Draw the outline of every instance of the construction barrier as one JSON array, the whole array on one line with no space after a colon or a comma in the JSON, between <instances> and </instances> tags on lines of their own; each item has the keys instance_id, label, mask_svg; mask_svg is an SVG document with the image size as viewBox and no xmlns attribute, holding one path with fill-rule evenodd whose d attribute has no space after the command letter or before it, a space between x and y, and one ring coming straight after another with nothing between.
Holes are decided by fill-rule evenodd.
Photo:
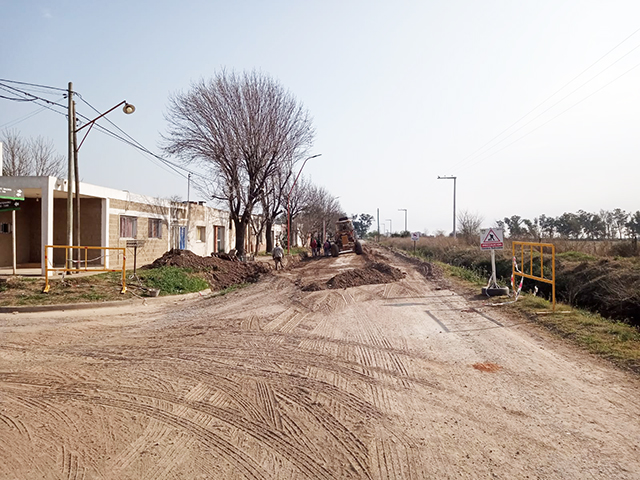
<instances>
[{"instance_id":1,"label":"construction barrier","mask_svg":"<svg viewBox=\"0 0 640 480\"><path fill-rule=\"evenodd\" d=\"M513 259L512 266L512 284L517 274L522 277L520 285L522 285L522 280L526 278L550 284L552 285L552 308L555 313L556 302L555 265L555 245L546 243L526 242L512 241L512 255ZM551 277L545 276L544 269L544 263L545 249L551 256ZM539 257L540 263L540 275L534 275L534 258L536 261ZM516 251L518 250L522 271L518 268ZM528 268L526 268L526 260L528 260ZM525 273L528 269L529 273Z\"/></svg>"},{"instance_id":2,"label":"construction barrier","mask_svg":"<svg viewBox=\"0 0 640 480\"><path fill-rule=\"evenodd\" d=\"M48 293L50 288L49 281L49 272L60 272L64 273L79 272L122 272L122 288L121 293L123 294L127 291L126 284L125 263L126 265L126 249L122 247L79 246L46 245L44 250L45 260L45 287L42 293ZM89 259L89 251L97 251L119 251L122 255L122 265L118 268L108 268L106 265L106 257L103 252L99 256ZM53 253L56 249L64 249L65 255L64 267L56 267L48 260L53 258ZM102 264L95 266L89 266L90 262L102 261ZM72 254L73 250L77 251L79 255ZM84 252L84 258L81 260L82 252ZM50 248L52 255L48 256ZM74 256L78 257L73 260Z\"/></svg>"}]
</instances>

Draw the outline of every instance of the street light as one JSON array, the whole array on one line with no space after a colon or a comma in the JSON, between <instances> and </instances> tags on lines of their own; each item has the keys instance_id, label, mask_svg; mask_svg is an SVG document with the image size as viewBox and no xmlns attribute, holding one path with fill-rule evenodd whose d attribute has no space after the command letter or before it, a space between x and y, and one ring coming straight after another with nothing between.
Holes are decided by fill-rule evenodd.
<instances>
[{"instance_id":1,"label":"street light","mask_svg":"<svg viewBox=\"0 0 640 480\"><path fill-rule=\"evenodd\" d=\"M457 239L456 232L456 181L457 177L453 176L446 176L442 177L438 176L438 179L451 179L454 181L453 198L453 237Z\"/></svg>"},{"instance_id":2,"label":"street light","mask_svg":"<svg viewBox=\"0 0 640 480\"><path fill-rule=\"evenodd\" d=\"M398 209L398 211L404 211L405 213L405 232L408 232L407 223L407 209Z\"/></svg>"},{"instance_id":3,"label":"street light","mask_svg":"<svg viewBox=\"0 0 640 480\"><path fill-rule=\"evenodd\" d=\"M74 216L72 200L73 198L72 179L75 178L75 224L76 242L80 246L80 210L79 185L78 152L83 143L95 122L122 105L124 114L131 114L135 111L135 107L125 101L121 102L97 117L76 129L76 118L75 103L72 98L73 94L72 85L70 81L68 85L69 135L69 149L68 182L67 188L68 192L67 205L67 238L69 246L73 245ZM77 142L77 133L88 126L89 127L80 143ZM72 255L68 255L70 263L72 260Z\"/></svg>"},{"instance_id":4,"label":"street light","mask_svg":"<svg viewBox=\"0 0 640 480\"><path fill-rule=\"evenodd\" d=\"M290 211L290 197L293 190L303 169L306 164L308 160L321 156L323 154L316 154L305 159L302 165L288 194L287 199L287 254L290 255L291 232L290 231L291 226Z\"/></svg>"}]
</instances>

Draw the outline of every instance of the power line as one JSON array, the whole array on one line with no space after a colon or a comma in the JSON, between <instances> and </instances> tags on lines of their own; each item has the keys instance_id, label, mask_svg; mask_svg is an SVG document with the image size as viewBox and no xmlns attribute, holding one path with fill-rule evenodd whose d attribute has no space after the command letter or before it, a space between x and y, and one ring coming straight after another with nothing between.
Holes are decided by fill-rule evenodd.
<instances>
[{"instance_id":1,"label":"power line","mask_svg":"<svg viewBox=\"0 0 640 480\"><path fill-rule=\"evenodd\" d=\"M464 168L469 168L489 158L514 144L557 118L605 88L633 70L640 67L640 62L609 82L572 105L540 125L515 140L507 145L483 158L476 161L468 165Z\"/></svg>"},{"instance_id":2,"label":"power line","mask_svg":"<svg viewBox=\"0 0 640 480\"><path fill-rule=\"evenodd\" d=\"M9 127L9 128L22 122L38 114L43 112L47 108L41 107L36 110L26 115L15 120L10 121L4 124L0 125L0 129Z\"/></svg>"},{"instance_id":3,"label":"power line","mask_svg":"<svg viewBox=\"0 0 640 480\"><path fill-rule=\"evenodd\" d=\"M633 48L578 87L566 95L532 119L493 145L486 149L485 148L524 119L551 99L580 77L632 37L640 31L639 27L594 62L533 108L476 150L471 154L454 164L452 168L462 168L464 164L477 158L487 153L492 149L496 147L518 131L525 127L545 113L599 76L628 55L640 47L640 44ZM464 168L478 163L474 162Z\"/></svg>"},{"instance_id":4,"label":"power line","mask_svg":"<svg viewBox=\"0 0 640 480\"><path fill-rule=\"evenodd\" d=\"M44 85L30 83L11 80L5 79L0 79L0 82L3 82L17 84L21 85L37 87L42 88L59 91L66 92L67 92L67 89L56 87Z\"/></svg>"}]
</instances>

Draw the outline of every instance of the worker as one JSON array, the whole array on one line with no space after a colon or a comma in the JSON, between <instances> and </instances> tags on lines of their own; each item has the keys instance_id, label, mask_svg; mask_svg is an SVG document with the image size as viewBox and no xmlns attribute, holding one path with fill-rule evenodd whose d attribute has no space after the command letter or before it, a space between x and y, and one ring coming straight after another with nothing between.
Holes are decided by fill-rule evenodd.
<instances>
[{"instance_id":1,"label":"worker","mask_svg":"<svg viewBox=\"0 0 640 480\"><path fill-rule=\"evenodd\" d=\"M277 242L275 248L273 249L272 256L275 263L275 269L278 270L278 266L279 266L284 269L282 261L284 254L283 248L281 247L279 242Z\"/></svg>"},{"instance_id":2,"label":"worker","mask_svg":"<svg viewBox=\"0 0 640 480\"><path fill-rule=\"evenodd\" d=\"M327 239L324 243L323 248L324 252L324 256L329 256L331 248L331 246L329 240Z\"/></svg>"}]
</instances>

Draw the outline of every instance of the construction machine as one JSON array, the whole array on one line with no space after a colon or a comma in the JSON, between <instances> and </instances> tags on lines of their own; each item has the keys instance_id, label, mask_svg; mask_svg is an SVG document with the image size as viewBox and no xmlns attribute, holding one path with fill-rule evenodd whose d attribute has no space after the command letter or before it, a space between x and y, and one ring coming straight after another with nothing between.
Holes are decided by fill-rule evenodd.
<instances>
[{"instance_id":1,"label":"construction machine","mask_svg":"<svg viewBox=\"0 0 640 480\"><path fill-rule=\"evenodd\" d=\"M358 238L352 222L348 217L340 217L336 224L336 228L333 241L331 244L331 253L334 258L341 254L346 253L355 253L359 255L363 253L362 244Z\"/></svg>"}]
</instances>

